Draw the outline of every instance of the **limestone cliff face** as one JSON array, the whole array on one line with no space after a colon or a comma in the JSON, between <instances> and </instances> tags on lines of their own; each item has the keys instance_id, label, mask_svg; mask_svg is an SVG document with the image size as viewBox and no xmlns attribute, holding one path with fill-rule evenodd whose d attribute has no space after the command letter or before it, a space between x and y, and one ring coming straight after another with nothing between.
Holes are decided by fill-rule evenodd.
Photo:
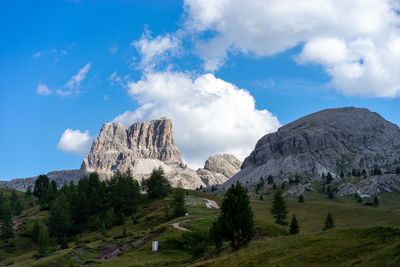
<instances>
[{"instance_id":1,"label":"limestone cliff face","mask_svg":"<svg viewBox=\"0 0 400 267\"><path fill-rule=\"evenodd\" d=\"M276 177L283 177L293 175L297 173L310 180L319 180L322 172L330 172L338 179L342 170L345 174L353 169L360 170L364 169L369 173L375 167L379 167L383 172L392 171L400 165L400 130L398 126L387 121L378 114L362 108L347 107L349 108L327 109L301 118L280 128L277 132L265 135L257 143L253 152L246 158L241 167L241 171L230 180L228 184L238 181L243 182L257 182L261 177L265 177L270 174Z\"/></svg>"},{"instance_id":2,"label":"limestone cliff face","mask_svg":"<svg viewBox=\"0 0 400 267\"><path fill-rule=\"evenodd\" d=\"M90 153L85 157L80 170L104 172L133 170L134 166L147 168L148 163L154 167L159 164L147 160L144 164L140 159L149 159L158 160L169 166L178 166L182 164L181 152L174 144L172 130L172 123L170 119L164 118L147 122L139 122L135 123L127 129L121 123L107 123L103 125L99 135L93 143Z\"/></svg>"},{"instance_id":3,"label":"limestone cliff face","mask_svg":"<svg viewBox=\"0 0 400 267\"><path fill-rule=\"evenodd\" d=\"M198 169L196 172L197 174L206 185L207 186L224 183L237 173L240 171L241 161L234 156L229 154L218 154L211 157L206 160L204 168Z\"/></svg>"}]
</instances>

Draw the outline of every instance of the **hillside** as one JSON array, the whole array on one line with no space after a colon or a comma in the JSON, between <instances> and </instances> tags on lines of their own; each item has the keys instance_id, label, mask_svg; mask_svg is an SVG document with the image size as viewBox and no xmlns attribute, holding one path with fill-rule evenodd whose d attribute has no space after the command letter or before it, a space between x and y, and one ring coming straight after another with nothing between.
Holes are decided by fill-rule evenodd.
<instances>
[{"instance_id":1,"label":"hillside","mask_svg":"<svg viewBox=\"0 0 400 267\"><path fill-rule=\"evenodd\" d=\"M97 264L101 266L146 266L151 265L182 266L231 266L239 263L245 266L261 266L267 263L279 266L312 266L329 265L333 266L362 265L395 265L400 263L400 253L397 248L400 244L400 195L396 193L379 195L380 206L374 207L360 205L351 197L331 200L319 192L306 193L304 203L298 203L297 198L286 198L290 214L295 212L300 224L300 236L288 236L286 227L276 226L270 213L273 189L266 188L258 194L251 193L251 203L255 216L256 237L247 248L234 252L225 241L220 257L214 256L212 244L206 246L193 256L190 249L195 243L189 242L189 247L180 245L176 240L184 240L183 235L188 232L174 228L173 224L178 223L179 227L187 228L193 232L207 232L219 211L214 208L207 208L205 199L216 200L220 205L221 197L190 190L185 197L186 207L190 215L166 221L164 211L171 200L171 196L146 203L135 213L137 224L130 218L126 218L124 225L115 226L106 231L104 236L100 231L85 230L72 242L68 242L68 249L58 250L51 255L37 260L33 258L38 245L27 235L35 220L47 221L48 211L39 211L37 203L31 207L27 204L22 214L17 220L29 217L16 232L15 236L6 243L2 242L0 249L1 265L15 263L10 266L76 266L90 264ZM328 211L332 213L337 228L329 231L321 231ZM159 250L156 254L151 251L151 240L159 240ZM264 200L259 200L259 194L263 194ZM122 235L126 227L126 236Z\"/></svg>"}]
</instances>

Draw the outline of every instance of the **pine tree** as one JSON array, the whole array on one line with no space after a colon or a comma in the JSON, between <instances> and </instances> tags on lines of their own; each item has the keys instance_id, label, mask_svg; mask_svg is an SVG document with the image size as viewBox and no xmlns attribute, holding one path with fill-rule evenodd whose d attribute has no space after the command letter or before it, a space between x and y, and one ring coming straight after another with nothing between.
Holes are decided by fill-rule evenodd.
<instances>
[{"instance_id":1,"label":"pine tree","mask_svg":"<svg viewBox=\"0 0 400 267\"><path fill-rule=\"evenodd\" d=\"M343 178L344 178L344 174L343 171L340 171L340 177Z\"/></svg>"},{"instance_id":2,"label":"pine tree","mask_svg":"<svg viewBox=\"0 0 400 267\"><path fill-rule=\"evenodd\" d=\"M323 230L327 230L335 228L334 227L334 223L333 218L330 212L329 212L326 219L324 228L323 229Z\"/></svg>"},{"instance_id":3,"label":"pine tree","mask_svg":"<svg viewBox=\"0 0 400 267\"><path fill-rule=\"evenodd\" d=\"M224 238L223 234L224 232L222 227L221 218L220 216L217 220L212 223L212 227L210 229L210 239L211 239L215 246L215 251L217 255L219 255L221 248L223 244Z\"/></svg>"},{"instance_id":4,"label":"pine tree","mask_svg":"<svg viewBox=\"0 0 400 267\"><path fill-rule=\"evenodd\" d=\"M31 230L30 231L31 236L33 241L36 242L37 242L40 230L41 225L40 225L38 220L35 220L34 225L33 225Z\"/></svg>"},{"instance_id":5,"label":"pine tree","mask_svg":"<svg viewBox=\"0 0 400 267\"><path fill-rule=\"evenodd\" d=\"M12 207L13 209L15 205L15 204L18 199L16 192L16 190L12 190L11 195L9 199L10 199L10 203Z\"/></svg>"},{"instance_id":6,"label":"pine tree","mask_svg":"<svg viewBox=\"0 0 400 267\"><path fill-rule=\"evenodd\" d=\"M275 219L275 223L283 225L287 225L287 222L285 221L287 217L288 212L285 201L282 195L282 192L279 188L274 195L274 200L273 200L271 212L273 216Z\"/></svg>"},{"instance_id":7,"label":"pine tree","mask_svg":"<svg viewBox=\"0 0 400 267\"><path fill-rule=\"evenodd\" d=\"M48 231L46 226L44 225L40 225L40 228L39 233L37 238L38 244L38 251L36 255L35 254L36 258L44 257L50 254L50 240Z\"/></svg>"},{"instance_id":8,"label":"pine tree","mask_svg":"<svg viewBox=\"0 0 400 267\"><path fill-rule=\"evenodd\" d=\"M47 175L39 175L35 182L33 194L35 196L39 199L40 199L42 195L45 191L49 185L49 180Z\"/></svg>"},{"instance_id":9,"label":"pine tree","mask_svg":"<svg viewBox=\"0 0 400 267\"><path fill-rule=\"evenodd\" d=\"M327 183L328 184L330 184L332 182L333 178L330 172L328 172L326 177Z\"/></svg>"},{"instance_id":10,"label":"pine tree","mask_svg":"<svg viewBox=\"0 0 400 267\"><path fill-rule=\"evenodd\" d=\"M296 214L293 214L292 219L290 223L290 231L289 231L291 235L295 235L299 233L299 227L297 219L295 215Z\"/></svg>"},{"instance_id":11,"label":"pine tree","mask_svg":"<svg viewBox=\"0 0 400 267\"><path fill-rule=\"evenodd\" d=\"M373 205L376 207L379 206L379 201L377 196L375 196L373 201Z\"/></svg>"},{"instance_id":12,"label":"pine tree","mask_svg":"<svg viewBox=\"0 0 400 267\"><path fill-rule=\"evenodd\" d=\"M23 209L23 207L21 202L18 198L14 204L14 214L18 216L19 215L22 213Z\"/></svg>"},{"instance_id":13,"label":"pine tree","mask_svg":"<svg viewBox=\"0 0 400 267\"><path fill-rule=\"evenodd\" d=\"M25 193L24 198L26 199L30 199L32 195L32 186L28 186L27 191Z\"/></svg>"},{"instance_id":14,"label":"pine tree","mask_svg":"<svg viewBox=\"0 0 400 267\"><path fill-rule=\"evenodd\" d=\"M126 237L127 235L127 233L126 226L124 225L122 233L122 237Z\"/></svg>"},{"instance_id":15,"label":"pine tree","mask_svg":"<svg viewBox=\"0 0 400 267\"><path fill-rule=\"evenodd\" d=\"M116 220L114 211L111 209L112 210L108 210L105 216L104 223L105 223L105 227L108 229L112 228L114 226L115 220Z\"/></svg>"},{"instance_id":16,"label":"pine tree","mask_svg":"<svg viewBox=\"0 0 400 267\"><path fill-rule=\"evenodd\" d=\"M184 191L181 189L176 189L175 191L174 189L173 199L171 203L171 208L173 217L176 218L182 216L186 213L184 197Z\"/></svg>"},{"instance_id":17,"label":"pine tree","mask_svg":"<svg viewBox=\"0 0 400 267\"><path fill-rule=\"evenodd\" d=\"M72 224L70 209L69 204L64 194L62 192L51 205L49 221L50 233L54 236L60 240L64 236L68 235L70 230L71 230Z\"/></svg>"},{"instance_id":18,"label":"pine tree","mask_svg":"<svg viewBox=\"0 0 400 267\"><path fill-rule=\"evenodd\" d=\"M235 250L247 244L252 238L254 234L254 230L253 211L250 205L250 200L246 190L239 182L235 185L232 185L227 191L222 202L221 209L221 214L219 219L224 233L224 238L230 241L230 244Z\"/></svg>"},{"instance_id":19,"label":"pine tree","mask_svg":"<svg viewBox=\"0 0 400 267\"><path fill-rule=\"evenodd\" d=\"M153 199L158 198L162 198L166 196L170 191L170 185L168 181L165 177L163 169L160 166L158 169L154 169L152 172L150 177L146 182L148 189L148 196Z\"/></svg>"},{"instance_id":20,"label":"pine tree","mask_svg":"<svg viewBox=\"0 0 400 267\"><path fill-rule=\"evenodd\" d=\"M12 208L9 202L10 201L3 201L2 210L2 217L1 232L1 236L2 238L6 238L13 237L13 222L12 217L13 213L12 212Z\"/></svg>"},{"instance_id":21,"label":"pine tree","mask_svg":"<svg viewBox=\"0 0 400 267\"><path fill-rule=\"evenodd\" d=\"M334 194L332 190L331 189L328 193L328 197L329 199L333 199L334 198Z\"/></svg>"},{"instance_id":22,"label":"pine tree","mask_svg":"<svg viewBox=\"0 0 400 267\"><path fill-rule=\"evenodd\" d=\"M304 196L301 194L298 199L299 204L300 203L303 203L304 201Z\"/></svg>"},{"instance_id":23,"label":"pine tree","mask_svg":"<svg viewBox=\"0 0 400 267\"><path fill-rule=\"evenodd\" d=\"M267 178L267 183L269 184L273 184L273 176L271 175L270 174Z\"/></svg>"},{"instance_id":24,"label":"pine tree","mask_svg":"<svg viewBox=\"0 0 400 267\"><path fill-rule=\"evenodd\" d=\"M397 175L400 175L400 167L397 167L395 172L396 172Z\"/></svg>"},{"instance_id":25,"label":"pine tree","mask_svg":"<svg viewBox=\"0 0 400 267\"><path fill-rule=\"evenodd\" d=\"M260 199L259 197L260 201L263 201L263 196L264 195L260 194Z\"/></svg>"}]
</instances>

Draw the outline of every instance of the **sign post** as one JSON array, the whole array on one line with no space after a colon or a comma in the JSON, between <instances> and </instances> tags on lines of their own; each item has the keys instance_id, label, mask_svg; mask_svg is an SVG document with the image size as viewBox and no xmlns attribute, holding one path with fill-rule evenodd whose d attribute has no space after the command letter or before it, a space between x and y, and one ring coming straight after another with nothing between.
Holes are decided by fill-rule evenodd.
<instances>
[{"instance_id":1,"label":"sign post","mask_svg":"<svg viewBox=\"0 0 400 267\"><path fill-rule=\"evenodd\" d=\"M153 262L155 267L155 257L157 255L158 247L158 240L153 240L152 243L152 251L155 252L155 256L154 255L153 253Z\"/></svg>"}]
</instances>

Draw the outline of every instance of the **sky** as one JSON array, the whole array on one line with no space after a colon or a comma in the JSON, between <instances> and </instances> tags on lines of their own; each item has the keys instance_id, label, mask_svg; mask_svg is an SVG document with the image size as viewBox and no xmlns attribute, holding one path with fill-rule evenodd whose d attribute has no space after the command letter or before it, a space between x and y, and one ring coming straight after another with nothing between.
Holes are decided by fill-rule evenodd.
<instances>
[{"instance_id":1,"label":"sky","mask_svg":"<svg viewBox=\"0 0 400 267\"><path fill-rule=\"evenodd\" d=\"M400 126L400 0L301 0L243 0L127 1L64 0L30 1L9 0L0 2L0 180L34 176L56 170L77 169L103 124L107 122L121 122L127 127L137 121L146 121L166 116L172 118L175 143L182 152L184 161L194 168L202 166L208 157L218 153L231 153L243 160L263 135L276 131L279 127L303 116L323 109L349 106L362 107L378 113L391 122Z\"/></svg>"}]
</instances>

